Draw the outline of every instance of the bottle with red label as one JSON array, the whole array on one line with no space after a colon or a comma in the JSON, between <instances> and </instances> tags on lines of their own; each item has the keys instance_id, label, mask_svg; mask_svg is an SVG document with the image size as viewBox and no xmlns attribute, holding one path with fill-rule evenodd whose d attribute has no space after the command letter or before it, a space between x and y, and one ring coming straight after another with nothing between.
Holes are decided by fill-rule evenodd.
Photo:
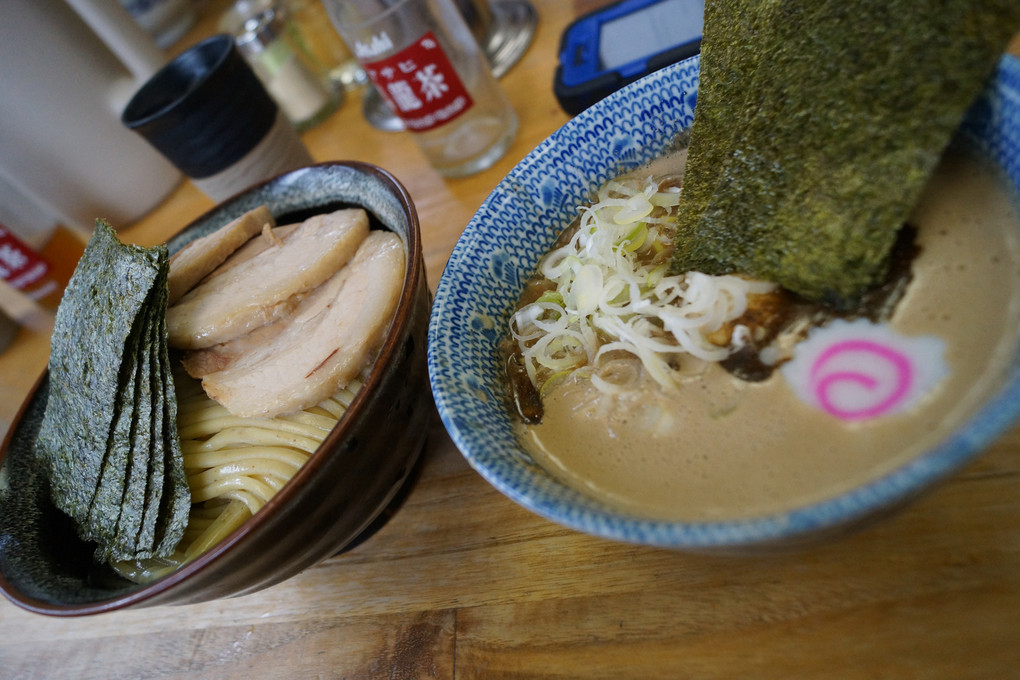
<instances>
[{"instance_id":1,"label":"bottle with red label","mask_svg":"<svg viewBox=\"0 0 1020 680\"><path fill-rule=\"evenodd\" d=\"M56 310L75 264L82 251L81 241L65 230L57 229L49 240L43 252L38 252L22 240L4 225L0 223L0 278L49 309Z\"/></svg>"},{"instance_id":2,"label":"bottle with red label","mask_svg":"<svg viewBox=\"0 0 1020 680\"><path fill-rule=\"evenodd\" d=\"M411 132L432 166L447 178L465 176L488 168L504 154L516 135L518 122L512 106L491 72L487 59L460 12L451 0L323 0L336 28L360 62L378 91Z\"/></svg>"}]
</instances>

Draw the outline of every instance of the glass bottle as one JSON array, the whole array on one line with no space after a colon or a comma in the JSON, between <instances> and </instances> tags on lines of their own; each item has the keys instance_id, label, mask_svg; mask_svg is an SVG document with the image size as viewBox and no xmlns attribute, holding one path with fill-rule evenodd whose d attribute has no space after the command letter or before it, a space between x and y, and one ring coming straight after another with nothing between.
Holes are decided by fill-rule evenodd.
<instances>
[{"instance_id":1,"label":"glass bottle","mask_svg":"<svg viewBox=\"0 0 1020 680\"><path fill-rule=\"evenodd\" d=\"M367 76L361 66L350 51L345 42L340 38L328 17L325 8L320 0L287 0L286 5L290 14L300 33L300 40L303 47L317 64L321 65L328 79L334 88L343 91L351 91L367 85Z\"/></svg>"},{"instance_id":2,"label":"glass bottle","mask_svg":"<svg viewBox=\"0 0 1020 680\"><path fill-rule=\"evenodd\" d=\"M323 0L336 29L354 53L377 89L404 123L433 167L446 177L461 177L486 169L503 156L517 134L518 121L512 106L491 72L488 61L452 0Z\"/></svg>"},{"instance_id":3,"label":"glass bottle","mask_svg":"<svg viewBox=\"0 0 1020 680\"><path fill-rule=\"evenodd\" d=\"M291 42L293 36L288 30L284 9L271 6L265 10L246 19L235 38L238 49L248 61L287 117L297 130L303 131L316 126L337 109L343 92L334 92L329 90L311 65L303 61L300 53Z\"/></svg>"}]
</instances>

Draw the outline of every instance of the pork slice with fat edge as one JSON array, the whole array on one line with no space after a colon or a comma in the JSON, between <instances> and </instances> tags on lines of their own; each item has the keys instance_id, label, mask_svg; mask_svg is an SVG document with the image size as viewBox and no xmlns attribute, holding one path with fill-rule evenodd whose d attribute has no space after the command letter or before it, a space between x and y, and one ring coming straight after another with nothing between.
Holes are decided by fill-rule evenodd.
<instances>
[{"instance_id":1,"label":"pork slice with fat edge","mask_svg":"<svg viewBox=\"0 0 1020 680\"><path fill-rule=\"evenodd\" d=\"M273 416L312 406L330 396L357 376L382 344L399 300L405 269L405 256L400 238L391 232L375 231L366 239L345 269L347 275L330 301L324 296L292 317L287 327L268 342L238 359L226 369L207 374L202 382L206 393L237 416Z\"/></svg>"},{"instance_id":2,"label":"pork slice with fat edge","mask_svg":"<svg viewBox=\"0 0 1020 680\"><path fill-rule=\"evenodd\" d=\"M189 292L168 310L167 318L170 346L184 349L198 349L215 345L243 335L256 328L269 324L290 313L305 294L333 275L351 259L369 231L367 214L362 209L345 209L328 214L310 217L282 242L231 268L227 273L211 276Z\"/></svg>"}]
</instances>

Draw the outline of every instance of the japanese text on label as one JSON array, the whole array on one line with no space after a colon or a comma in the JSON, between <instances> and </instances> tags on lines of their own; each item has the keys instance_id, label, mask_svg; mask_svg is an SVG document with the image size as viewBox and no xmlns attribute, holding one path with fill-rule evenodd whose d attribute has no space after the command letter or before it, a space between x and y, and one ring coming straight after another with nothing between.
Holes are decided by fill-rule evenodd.
<instances>
[{"instance_id":1,"label":"japanese text on label","mask_svg":"<svg viewBox=\"0 0 1020 680\"><path fill-rule=\"evenodd\" d=\"M362 64L377 88L404 122L408 129L419 132L431 130L455 119L473 105L473 100L441 47L432 33L428 32L406 48L388 58Z\"/></svg>"}]
</instances>

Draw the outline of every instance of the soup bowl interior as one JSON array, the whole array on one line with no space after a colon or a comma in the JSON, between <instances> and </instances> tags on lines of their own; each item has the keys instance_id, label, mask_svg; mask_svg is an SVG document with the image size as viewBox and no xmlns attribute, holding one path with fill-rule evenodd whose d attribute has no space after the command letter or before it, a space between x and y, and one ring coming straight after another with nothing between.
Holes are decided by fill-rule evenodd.
<instances>
[{"instance_id":1,"label":"soup bowl interior","mask_svg":"<svg viewBox=\"0 0 1020 680\"><path fill-rule=\"evenodd\" d=\"M658 521L628 514L566 484L537 463L516 437L498 345L508 331L508 319L528 278L562 231L577 215L577 208L604 182L675 150L692 122L697 93L699 60L698 56L652 74L594 105L564 125L517 165L483 203L457 243L437 289L429 330L428 370L434 396L443 423L467 461L501 492L531 511L575 530L615 540L697 551L742 552L794 545L843 531L898 506L970 460L1020 416L1020 360L1013 355L997 391L951 435L913 459L839 495L771 514L721 521ZM1020 60L1006 55L984 94L972 107L955 140L974 148L999 168L1009 185L1020 192Z\"/></svg>"},{"instance_id":2,"label":"soup bowl interior","mask_svg":"<svg viewBox=\"0 0 1020 680\"><path fill-rule=\"evenodd\" d=\"M59 616L78 616L129 607L190 603L246 594L271 586L330 556L355 546L373 533L390 515L413 482L432 407L427 384L425 345L431 298L425 276L417 215L409 195L396 179L378 167L356 162L335 162L310 166L277 177L235 196L194 221L169 242L171 253L255 207L266 205L280 225L346 206L365 207L373 228L386 228L398 234L405 248L406 272L394 319L372 370L342 418L297 473L256 514L214 548L164 578L147 585L134 584L93 563L93 546L79 540L69 519L50 503L46 477L36 466L33 447L47 399L47 374L43 376L17 416L0 453L0 588L8 598L30 611Z\"/></svg>"}]
</instances>

